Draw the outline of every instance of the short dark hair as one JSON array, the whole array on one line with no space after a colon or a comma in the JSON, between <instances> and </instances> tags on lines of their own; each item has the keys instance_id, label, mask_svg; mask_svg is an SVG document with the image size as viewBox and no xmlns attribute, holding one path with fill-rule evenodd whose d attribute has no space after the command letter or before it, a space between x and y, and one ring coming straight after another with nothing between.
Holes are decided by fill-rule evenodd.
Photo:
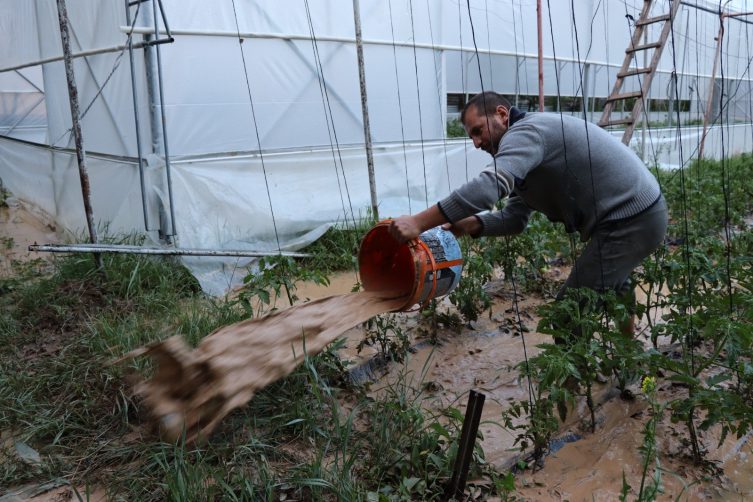
<instances>
[{"instance_id":1,"label":"short dark hair","mask_svg":"<svg viewBox=\"0 0 753 502\"><path fill-rule=\"evenodd\" d=\"M493 91L485 91L485 92L474 95L468 102L463 109L460 116L461 123L465 124L465 115L467 110L472 107L477 110L484 110L484 115L492 115L498 106L503 105L508 111L511 107L510 102L503 96Z\"/></svg>"}]
</instances>

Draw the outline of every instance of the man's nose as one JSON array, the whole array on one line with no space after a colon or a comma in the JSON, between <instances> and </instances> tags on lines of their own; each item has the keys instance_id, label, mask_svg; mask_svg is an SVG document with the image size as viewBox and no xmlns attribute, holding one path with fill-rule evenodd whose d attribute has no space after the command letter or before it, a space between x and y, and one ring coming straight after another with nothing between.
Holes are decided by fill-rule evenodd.
<instances>
[{"instance_id":1,"label":"man's nose","mask_svg":"<svg viewBox=\"0 0 753 502\"><path fill-rule=\"evenodd\" d=\"M475 148L478 149L481 147L481 138L478 137L474 137L473 139L473 143Z\"/></svg>"}]
</instances>

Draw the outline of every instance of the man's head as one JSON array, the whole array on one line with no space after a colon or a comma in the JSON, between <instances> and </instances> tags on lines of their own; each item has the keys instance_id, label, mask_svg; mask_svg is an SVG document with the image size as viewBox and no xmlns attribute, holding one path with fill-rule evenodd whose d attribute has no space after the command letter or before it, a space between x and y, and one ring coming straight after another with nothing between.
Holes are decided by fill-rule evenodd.
<instances>
[{"instance_id":1,"label":"man's head","mask_svg":"<svg viewBox=\"0 0 753 502\"><path fill-rule=\"evenodd\" d=\"M491 155L495 155L501 139L508 129L509 111L511 106L508 100L498 93L491 91L486 91L471 98L462 111L460 118L467 134L473 141L476 148L482 149Z\"/></svg>"}]
</instances>

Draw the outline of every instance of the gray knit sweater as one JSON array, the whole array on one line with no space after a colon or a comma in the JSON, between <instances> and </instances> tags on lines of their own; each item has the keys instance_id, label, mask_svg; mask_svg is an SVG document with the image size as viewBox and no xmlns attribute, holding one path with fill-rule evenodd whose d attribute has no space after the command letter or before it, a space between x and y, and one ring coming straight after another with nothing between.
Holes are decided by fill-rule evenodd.
<instances>
[{"instance_id":1,"label":"gray knit sweater","mask_svg":"<svg viewBox=\"0 0 753 502\"><path fill-rule=\"evenodd\" d=\"M468 216L490 210L479 215L483 227L481 235L508 235L523 232L532 210L538 210L554 222L563 222L568 232L579 231L582 242L589 239L596 225L602 222L626 218L637 214L653 204L661 196L657 181L640 159L626 146L598 126L577 118L551 113L530 113L518 118L513 108L513 123L501 140L493 162L478 176L439 202L439 208L451 223ZM493 210L495 203L506 196L510 196L502 211Z\"/></svg>"}]
</instances>

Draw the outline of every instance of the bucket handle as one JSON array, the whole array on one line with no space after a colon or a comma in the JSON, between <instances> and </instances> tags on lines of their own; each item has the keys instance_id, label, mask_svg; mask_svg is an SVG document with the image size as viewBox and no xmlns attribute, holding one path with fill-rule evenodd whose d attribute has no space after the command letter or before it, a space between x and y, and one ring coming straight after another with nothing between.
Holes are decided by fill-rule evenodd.
<instances>
[{"instance_id":1,"label":"bucket handle","mask_svg":"<svg viewBox=\"0 0 753 502\"><path fill-rule=\"evenodd\" d=\"M437 286L437 271L436 262L430 249L427 244L417 237L409 244L415 247L422 247L429 259L432 272L432 284L431 289L424 302L423 302L415 309L409 310L408 312L418 311L426 307L434 297ZM426 273L426 263L421 259L419 266L418 277L424 277Z\"/></svg>"}]
</instances>

